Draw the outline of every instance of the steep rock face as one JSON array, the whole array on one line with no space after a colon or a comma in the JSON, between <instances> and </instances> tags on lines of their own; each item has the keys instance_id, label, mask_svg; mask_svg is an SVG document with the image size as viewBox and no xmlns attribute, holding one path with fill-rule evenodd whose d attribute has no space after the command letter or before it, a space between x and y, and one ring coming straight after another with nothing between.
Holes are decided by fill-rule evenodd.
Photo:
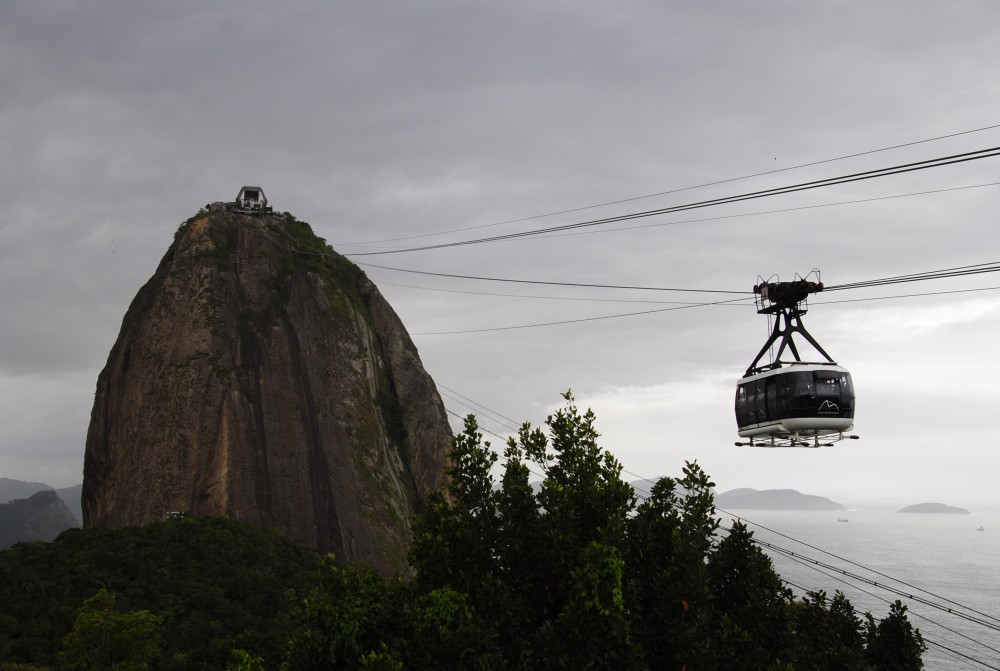
<instances>
[{"instance_id":1,"label":"steep rock face","mask_svg":"<svg viewBox=\"0 0 1000 671\"><path fill-rule=\"evenodd\" d=\"M442 484L450 431L442 402L399 318L366 276L290 215L253 217L232 213L211 213L185 223L153 276L134 298L98 383L87 442L82 500L85 526L143 524L175 511L231 518L280 530L344 561L365 561L386 572L404 567L410 520L430 490Z\"/></svg>"},{"instance_id":2,"label":"steep rock face","mask_svg":"<svg viewBox=\"0 0 1000 671\"><path fill-rule=\"evenodd\" d=\"M56 492L51 490L42 490L25 499L16 499L0 505L0 550L6 549L19 542L38 541L51 541L66 529L78 527L79 523Z\"/></svg>"}]
</instances>

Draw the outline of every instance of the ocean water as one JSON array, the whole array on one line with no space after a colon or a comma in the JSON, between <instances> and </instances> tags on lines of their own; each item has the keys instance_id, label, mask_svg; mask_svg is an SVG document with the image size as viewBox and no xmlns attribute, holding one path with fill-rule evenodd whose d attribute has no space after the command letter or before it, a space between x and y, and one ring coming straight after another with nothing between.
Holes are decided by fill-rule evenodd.
<instances>
[{"instance_id":1,"label":"ocean water","mask_svg":"<svg viewBox=\"0 0 1000 671\"><path fill-rule=\"evenodd\" d=\"M924 657L926 670L1000 669L1000 514L944 515L855 510L835 512L728 510L720 515L725 528L735 515L748 522L755 538L776 548L764 548L783 579L803 589L826 591L830 597L838 589L846 594L860 614L870 610L877 620L888 614L889 603L899 598L908 608L908 617L929 644ZM914 598L893 593L881 585L888 585ZM793 587L799 596L805 590ZM788 550L799 556L788 557Z\"/></svg>"}]
</instances>

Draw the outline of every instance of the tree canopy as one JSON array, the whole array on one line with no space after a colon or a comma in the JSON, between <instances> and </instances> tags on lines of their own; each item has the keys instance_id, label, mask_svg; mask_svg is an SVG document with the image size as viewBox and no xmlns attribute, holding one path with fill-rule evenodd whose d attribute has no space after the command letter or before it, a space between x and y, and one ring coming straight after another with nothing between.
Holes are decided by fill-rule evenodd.
<instances>
[{"instance_id":1,"label":"tree canopy","mask_svg":"<svg viewBox=\"0 0 1000 671\"><path fill-rule=\"evenodd\" d=\"M820 591L796 600L744 524L721 530L714 505L711 480L696 463L686 463L679 478L662 478L643 499L623 480L620 462L599 446L594 413L579 411L568 392L565 406L547 419L545 430L525 424L504 448L502 466L471 415L454 441L448 487L434 494L414 526L411 562L416 574L414 581L384 583L363 572L328 567L329 583L315 593L291 650L299 654L310 643L312 653L288 658L286 669L355 669L390 661L405 668L558 669L851 669L921 669L922 637L905 618L905 609L894 606L886 619L860 618L846 597L838 592L831 601ZM356 608L359 596L372 607Z\"/></svg>"},{"instance_id":2,"label":"tree canopy","mask_svg":"<svg viewBox=\"0 0 1000 671\"><path fill-rule=\"evenodd\" d=\"M642 497L622 478L621 464L599 445L593 412L581 412L568 392L565 406L548 417L544 429L525 424L498 454L484 439L472 415L452 445L448 486L432 495L413 525L409 575L384 578L369 566L344 566L276 533L225 520L190 518L163 521L143 528L70 530L50 544L22 544L0 555L0 671L58 668L305 670L497 669L752 670L908 671L921 669L925 644L898 601L883 619L857 612L843 593L793 595L743 523L722 528L714 506L712 481L697 463L685 463L679 477L660 478Z\"/></svg>"}]
</instances>

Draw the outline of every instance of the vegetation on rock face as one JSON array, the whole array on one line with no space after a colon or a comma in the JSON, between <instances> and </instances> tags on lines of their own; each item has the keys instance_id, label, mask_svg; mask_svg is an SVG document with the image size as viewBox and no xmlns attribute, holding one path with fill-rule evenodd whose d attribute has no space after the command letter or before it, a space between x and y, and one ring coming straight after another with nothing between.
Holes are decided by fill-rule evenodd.
<instances>
[{"instance_id":1,"label":"vegetation on rock face","mask_svg":"<svg viewBox=\"0 0 1000 671\"><path fill-rule=\"evenodd\" d=\"M385 578L366 566L342 566L274 533L220 520L185 518L138 528L71 530L51 544L25 544L0 554L0 658L11 661L3 668L111 668L112 653L123 668L276 670L363 669L758 669L772 671L799 669L906 670L922 668L923 639L906 618L906 607L897 602L883 620L858 615L844 594L811 593L796 600L742 523L721 532L708 477L697 464L687 463L680 478L662 478L643 501L621 477L621 465L598 445L593 412L580 413L567 393L567 405L547 419L547 432L527 425L507 444L499 482L493 476L499 458L483 440L473 416L454 442L448 487L435 493L414 524L411 556L414 578ZM544 476L539 488L529 484L538 471Z\"/></svg>"}]
</instances>

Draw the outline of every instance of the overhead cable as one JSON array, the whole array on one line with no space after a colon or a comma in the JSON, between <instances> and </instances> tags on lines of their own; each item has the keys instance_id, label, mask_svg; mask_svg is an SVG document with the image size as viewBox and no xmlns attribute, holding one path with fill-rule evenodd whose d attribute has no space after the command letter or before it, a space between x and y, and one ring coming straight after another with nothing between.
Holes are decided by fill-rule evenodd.
<instances>
[{"instance_id":1,"label":"overhead cable","mask_svg":"<svg viewBox=\"0 0 1000 671\"><path fill-rule=\"evenodd\" d=\"M917 594L907 592L896 587L870 579L860 575L817 560L762 540L756 539L757 544L789 557L796 557L813 564L842 574L851 578L882 589L930 607L938 609L970 622L1000 632L1000 627L987 619L980 618L925 598ZM977 614L979 612L963 606L967 610Z\"/></svg>"},{"instance_id":2,"label":"overhead cable","mask_svg":"<svg viewBox=\"0 0 1000 671\"><path fill-rule=\"evenodd\" d=\"M921 191L811 205L807 205L794 207L700 218L621 227L606 229L576 231L565 233L556 233L549 235L539 235L541 239L610 233L680 225L767 215L833 207L936 194L996 186L1000 186L1000 182L991 182L978 184Z\"/></svg>"},{"instance_id":3,"label":"overhead cable","mask_svg":"<svg viewBox=\"0 0 1000 671\"><path fill-rule=\"evenodd\" d=\"M524 279L490 277L454 274L406 269L361 262L357 264L361 266L406 273L440 277L486 281L538 285L573 287L638 290L672 292L713 293L743 295L753 294L748 291L716 290L707 290L688 288L675 288L644 286L614 285L574 282L560 282Z\"/></svg>"},{"instance_id":4,"label":"overhead cable","mask_svg":"<svg viewBox=\"0 0 1000 671\"><path fill-rule=\"evenodd\" d=\"M992 157L1000 155L1000 146L975 151L851 174L757 191L634 213L614 216L581 222L494 236L439 244L379 251L344 254L349 257L379 255L423 251L522 238L560 231L572 230L647 217L720 205L785 194L922 170Z\"/></svg>"},{"instance_id":5,"label":"overhead cable","mask_svg":"<svg viewBox=\"0 0 1000 671\"><path fill-rule=\"evenodd\" d=\"M378 285L394 286L426 291L467 295L514 298L523 299L586 302L627 303L684 305L693 305L698 303L692 302L631 299L620 299L537 295L469 291L437 288L382 281L377 281Z\"/></svg>"},{"instance_id":6,"label":"overhead cable","mask_svg":"<svg viewBox=\"0 0 1000 671\"><path fill-rule=\"evenodd\" d=\"M744 521L778 536L791 540L813 550L820 552L831 557L898 583L912 590L917 590L957 607L963 608L982 617L993 621L989 626L1000 631L1000 619L990 615L968 607L953 601L942 596L916 586L827 551L810 544L787 535L758 523L739 516L719 508L719 512L732 516L736 519Z\"/></svg>"},{"instance_id":7,"label":"overhead cable","mask_svg":"<svg viewBox=\"0 0 1000 671\"><path fill-rule=\"evenodd\" d=\"M912 282L988 273L1000 271L1000 261L944 269L883 278L829 286L825 287L824 291L834 291Z\"/></svg>"},{"instance_id":8,"label":"overhead cable","mask_svg":"<svg viewBox=\"0 0 1000 671\"><path fill-rule=\"evenodd\" d=\"M408 236L353 243L337 243L341 245L363 245L402 241L511 224L619 204L739 181L858 157L960 136L993 129L1000 128L1000 123L983 127L890 146L877 149L864 151L827 159L819 160L771 170L684 187L596 204L551 212L492 223Z\"/></svg>"},{"instance_id":9,"label":"overhead cable","mask_svg":"<svg viewBox=\"0 0 1000 671\"><path fill-rule=\"evenodd\" d=\"M889 300L903 298L923 297L952 294L969 293L997 290L1000 290L1000 286L990 286L992 287L971 288L967 289L932 292L925 292L909 294L900 294L888 296L884 296L828 301L814 301L813 305L824 305L876 301Z\"/></svg>"},{"instance_id":10,"label":"overhead cable","mask_svg":"<svg viewBox=\"0 0 1000 671\"><path fill-rule=\"evenodd\" d=\"M627 313L538 323L489 328L434 332L411 333L410 336L449 335L514 330L540 327L607 320L619 318L703 307L723 305L739 301L749 301L749 298L723 300L722 301L701 303Z\"/></svg>"},{"instance_id":11,"label":"overhead cable","mask_svg":"<svg viewBox=\"0 0 1000 671\"><path fill-rule=\"evenodd\" d=\"M811 562L795 557L784 557L791 561L845 585L874 599L890 604L889 600L865 589L836 574L818 567ZM922 630L921 635L926 643L963 659L974 662L985 668L1000 671L999 667L957 650L927 636L926 632ZM911 615L979 646L995 652L1000 651L990 645L938 622L910 608L908 610ZM782 576L782 582L805 593L813 591ZM757 543L757 538L751 538L752 542ZM966 650L974 650L966 646ZM955 642L949 641L953 646Z\"/></svg>"}]
</instances>

